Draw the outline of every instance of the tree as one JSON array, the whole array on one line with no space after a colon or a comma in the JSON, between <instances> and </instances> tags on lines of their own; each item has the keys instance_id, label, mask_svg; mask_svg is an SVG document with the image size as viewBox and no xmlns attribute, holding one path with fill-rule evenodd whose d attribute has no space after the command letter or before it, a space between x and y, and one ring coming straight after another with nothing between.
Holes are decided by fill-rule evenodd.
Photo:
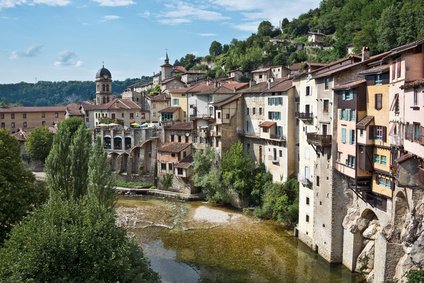
<instances>
[{"instance_id":1,"label":"tree","mask_svg":"<svg viewBox=\"0 0 424 283\"><path fill-rule=\"evenodd\" d=\"M380 52L384 52L389 50L397 46L397 35L396 30L399 25L398 14L398 9L395 5L391 5L384 10L380 18L377 22L377 36L378 48Z\"/></svg>"},{"instance_id":2,"label":"tree","mask_svg":"<svg viewBox=\"0 0 424 283\"><path fill-rule=\"evenodd\" d=\"M276 65L281 65L285 66L287 64L286 59L286 55L282 53L280 53L274 57L273 60L273 65L278 66Z\"/></svg>"},{"instance_id":3,"label":"tree","mask_svg":"<svg viewBox=\"0 0 424 283\"><path fill-rule=\"evenodd\" d=\"M251 171L253 170L254 162L250 157L249 154L243 151L243 145L238 141L236 145L235 143L228 151L223 154L222 165L221 169L222 173L223 180L226 186L233 189L243 198L249 198L252 190L251 184L252 182L252 175Z\"/></svg>"},{"instance_id":4,"label":"tree","mask_svg":"<svg viewBox=\"0 0 424 283\"><path fill-rule=\"evenodd\" d=\"M6 129L0 129L0 243L4 240L7 234L15 224L19 223L26 214L45 201L47 194L45 189L41 184L35 183L35 178L31 171L23 169L19 148L19 143L17 139L9 134Z\"/></svg>"},{"instance_id":5,"label":"tree","mask_svg":"<svg viewBox=\"0 0 424 283\"><path fill-rule=\"evenodd\" d=\"M25 148L29 155L32 160L39 160L44 162L48 155L52 146L53 138L54 134L46 127L45 126L36 128L30 132L30 134L27 138L25 142Z\"/></svg>"},{"instance_id":6,"label":"tree","mask_svg":"<svg viewBox=\"0 0 424 283\"><path fill-rule=\"evenodd\" d=\"M268 21L263 21L259 24L257 34L259 36L270 36L272 33L274 28L272 24Z\"/></svg>"},{"instance_id":7,"label":"tree","mask_svg":"<svg viewBox=\"0 0 424 283\"><path fill-rule=\"evenodd\" d=\"M116 216L113 209L100 206L96 203L91 201L82 201L76 202L53 197L44 208L36 210L34 214L26 218L22 225L16 227L12 230L10 239L5 242L4 248L0 250L0 277L7 282L160 282L159 275L151 269L148 259L144 257L143 250L135 241L128 238L124 228L115 226Z\"/></svg>"},{"instance_id":8,"label":"tree","mask_svg":"<svg viewBox=\"0 0 424 283\"><path fill-rule=\"evenodd\" d=\"M9 105L9 104L6 98L4 96L3 99L1 103L0 104L1 107L8 107Z\"/></svg>"},{"instance_id":9,"label":"tree","mask_svg":"<svg viewBox=\"0 0 424 283\"><path fill-rule=\"evenodd\" d=\"M209 49L209 54L213 56L217 56L221 54L223 50L222 44L215 40L215 41L212 42Z\"/></svg>"},{"instance_id":10,"label":"tree","mask_svg":"<svg viewBox=\"0 0 424 283\"><path fill-rule=\"evenodd\" d=\"M202 187L202 191L206 194L206 199L211 202L226 203L228 202L231 196L228 191L226 187L223 185L221 172L219 166L219 160L213 148L207 146L204 151L196 151L193 157L194 161L194 174L192 178L195 186Z\"/></svg>"}]
</instances>

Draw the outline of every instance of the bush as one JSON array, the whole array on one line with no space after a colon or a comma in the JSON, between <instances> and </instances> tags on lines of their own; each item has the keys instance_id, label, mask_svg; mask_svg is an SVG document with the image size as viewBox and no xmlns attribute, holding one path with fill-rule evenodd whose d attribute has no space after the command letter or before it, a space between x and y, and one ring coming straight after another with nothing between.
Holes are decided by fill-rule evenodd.
<instances>
[{"instance_id":1,"label":"bush","mask_svg":"<svg viewBox=\"0 0 424 283\"><path fill-rule=\"evenodd\" d=\"M166 190L172 185L173 175L168 173L163 177L162 182L162 187L165 191Z\"/></svg>"}]
</instances>

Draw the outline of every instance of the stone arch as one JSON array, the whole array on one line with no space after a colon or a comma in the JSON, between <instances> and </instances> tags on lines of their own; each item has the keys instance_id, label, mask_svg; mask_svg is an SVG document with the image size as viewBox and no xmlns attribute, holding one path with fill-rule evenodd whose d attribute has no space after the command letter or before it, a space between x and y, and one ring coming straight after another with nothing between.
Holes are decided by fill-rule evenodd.
<instances>
[{"instance_id":1,"label":"stone arch","mask_svg":"<svg viewBox=\"0 0 424 283\"><path fill-rule=\"evenodd\" d=\"M136 146L132 147L129 153L130 158L131 162L132 174L152 174L154 168L152 164L152 159L156 159L153 153L153 140L149 139L140 144ZM143 172L140 172L140 167L141 167Z\"/></svg>"},{"instance_id":2,"label":"stone arch","mask_svg":"<svg viewBox=\"0 0 424 283\"><path fill-rule=\"evenodd\" d=\"M111 136L109 135L105 135L104 138L104 142L103 140L104 145L104 149L111 149Z\"/></svg>"},{"instance_id":3,"label":"stone arch","mask_svg":"<svg viewBox=\"0 0 424 283\"><path fill-rule=\"evenodd\" d=\"M407 211L409 210L407 199L404 193L402 192L398 192L395 197L394 200L394 204L393 211L394 209L393 218L393 231L391 239L391 242L397 243L401 243L401 232L406 220Z\"/></svg>"},{"instance_id":4,"label":"stone arch","mask_svg":"<svg viewBox=\"0 0 424 283\"><path fill-rule=\"evenodd\" d=\"M116 152L112 152L111 155L110 160L110 164L112 171L117 171L118 169L117 163L118 155Z\"/></svg>"},{"instance_id":5,"label":"stone arch","mask_svg":"<svg viewBox=\"0 0 424 283\"><path fill-rule=\"evenodd\" d=\"M128 158L128 154L126 153L124 153L120 155L120 170L123 174L123 172L127 172L127 166Z\"/></svg>"},{"instance_id":6,"label":"stone arch","mask_svg":"<svg viewBox=\"0 0 424 283\"><path fill-rule=\"evenodd\" d=\"M141 173L139 169L140 168L139 164L140 156L140 148L141 147L137 146L133 148L132 148L130 152L130 157L132 164L131 163L132 172L130 173L135 174L139 174Z\"/></svg>"},{"instance_id":7,"label":"stone arch","mask_svg":"<svg viewBox=\"0 0 424 283\"><path fill-rule=\"evenodd\" d=\"M122 137L120 136L114 136L114 148L115 150L119 150L122 149Z\"/></svg>"}]
</instances>

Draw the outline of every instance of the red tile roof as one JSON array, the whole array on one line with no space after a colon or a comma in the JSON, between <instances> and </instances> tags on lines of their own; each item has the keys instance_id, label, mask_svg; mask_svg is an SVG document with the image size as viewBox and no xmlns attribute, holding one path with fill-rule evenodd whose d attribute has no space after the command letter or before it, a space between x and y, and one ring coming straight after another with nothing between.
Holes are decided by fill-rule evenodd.
<instances>
[{"instance_id":1,"label":"red tile roof","mask_svg":"<svg viewBox=\"0 0 424 283\"><path fill-rule=\"evenodd\" d=\"M132 109L137 110L141 110L141 107L131 100L129 99L114 99L108 103L101 105L99 105L92 109L99 110L115 110L120 109L127 110Z\"/></svg>"},{"instance_id":2,"label":"red tile roof","mask_svg":"<svg viewBox=\"0 0 424 283\"><path fill-rule=\"evenodd\" d=\"M165 84L174 80L176 80L184 84L181 80L176 77L172 77L170 78L165 80L161 82L161 84Z\"/></svg>"},{"instance_id":3,"label":"red tile roof","mask_svg":"<svg viewBox=\"0 0 424 283\"><path fill-rule=\"evenodd\" d=\"M154 95L149 95L151 96L147 95L146 97L152 101L166 101L171 99L171 96L169 94L163 93L162 94Z\"/></svg>"},{"instance_id":4,"label":"red tile roof","mask_svg":"<svg viewBox=\"0 0 424 283\"><path fill-rule=\"evenodd\" d=\"M191 146L191 143L180 143L170 142L172 143L167 143L161 146L158 150L158 152L165 152L178 153L182 151L188 147Z\"/></svg>"},{"instance_id":5,"label":"red tile roof","mask_svg":"<svg viewBox=\"0 0 424 283\"><path fill-rule=\"evenodd\" d=\"M186 169L190 167L194 162L193 157L192 155L186 157L178 163L174 165L174 168L181 168Z\"/></svg>"},{"instance_id":6,"label":"red tile roof","mask_svg":"<svg viewBox=\"0 0 424 283\"><path fill-rule=\"evenodd\" d=\"M359 86L359 85L367 82L365 81L367 80L363 79L361 80L360 80L348 83L341 85L336 86L332 89L335 90L345 90L350 89L354 87Z\"/></svg>"},{"instance_id":7,"label":"red tile roof","mask_svg":"<svg viewBox=\"0 0 424 283\"><path fill-rule=\"evenodd\" d=\"M380 74L389 70L390 68L391 67L387 64L385 65L378 66L364 71L363 71L358 74L362 75L377 74Z\"/></svg>"},{"instance_id":8,"label":"red tile roof","mask_svg":"<svg viewBox=\"0 0 424 283\"><path fill-rule=\"evenodd\" d=\"M264 68L251 71L251 73L255 73L266 72L270 71L271 67L267 67L269 68Z\"/></svg>"},{"instance_id":9,"label":"red tile roof","mask_svg":"<svg viewBox=\"0 0 424 283\"><path fill-rule=\"evenodd\" d=\"M187 122L183 123L175 124L165 129L168 130L173 130L173 131L177 130L181 130L188 131L192 130L192 126L191 122Z\"/></svg>"},{"instance_id":10,"label":"red tile roof","mask_svg":"<svg viewBox=\"0 0 424 283\"><path fill-rule=\"evenodd\" d=\"M212 104L215 106L221 107L230 103L239 99L242 95L243 94L237 94L229 98L224 100L217 103Z\"/></svg>"},{"instance_id":11,"label":"red tile roof","mask_svg":"<svg viewBox=\"0 0 424 283\"><path fill-rule=\"evenodd\" d=\"M261 127L268 128L274 125L276 125L276 122L266 121L262 123L258 126Z\"/></svg>"},{"instance_id":12,"label":"red tile roof","mask_svg":"<svg viewBox=\"0 0 424 283\"><path fill-rule=\"evenodd\" d=\"M176 66L173 70L174 73L184 73L188 71L182 66Z\"/></svg>"},{"instance_id":13,"label":"red tile roof","mask_svg":"<svg viewBox=\"0 0 424 283\"><path fill-rule=\"evenodd\" d=\"M261 93L268 89L268 82L261 82L251 87L241 90L240 93ZM284 80L286 80L285 78L283 79L276 79L272 82L271 83L271 87L278 83L279 83Z\"/></svg>"},{"instance_id":14,"label":"red tile roof","mask_svg":"<svg viewBox=\"0 0 424 283\"><path fill-rule=\"evenodd\" d=\"M366 129L367 126L374 120L374 116L366 116L360 120L357 124L357 128L362 129Z\"/></svg>"},{"instance_id":15,"label":"red tile roof","mask_svg":"<svg viewBox=\"0 0 424 283\"><path fill-rule=\"evenodd\" d=\"M43 106L41 107L0 107L0 112L3 113L23 112L66 112L66 106Z\"/></svg>"},{"instance_id":16,"label":"red tile roof","mask_svg":"<svg viewBox=\"0 0 424 283\"><path fill-rule=\"evenodd\" d=\"M157 112L162 113L173 113L182 108L178 106L179 107L168 107L163 109Z\"/></svg>"},{"instance_id":17,"label":"red tile roof","mask_svg":"<svg viewBox=\"0 0 424 283\"><path fill-rule=\"evenodd\" d=\"M231 90L235 90L234 89L235 86L236 90L243 88L249 85L249 83L230 82L226 83L223 83L222 86L227 88Z\"/></svg>"},{"instance_id":18,"label":"red tile roof","mask_svg":"<svg viewBox=\"0 0 424 283\"><path fill-rule=\"evenodd\" d=\"M168 89L168 92L171 93L182 93L191 92L189 91L195 87L193 86L189 87L179 88L176 88Z\"/></svg>"},{"instance_id":19,"label":"red tile roof","mask_svg":"<svg viewBox=\"0 0 424 283\"><path fill-rule=\"evenodd\" d=\"M289 90L290 88L294 87L292 80L286 80L284 81L279 83L273 86L269 89L265 91L265 93L276 92L285 92Z\"/></svg>"},{"instance_id":20,"label":"red tile roof","mask_svg":"<svg viewBox=\"0 0 424 283\"><path fill-rule=\"evenodd\" d=\"M304 63L296 63L294 64L287 69L289 69L293 71L297 71L301 69Z\"/></svg>"}]
</instances>

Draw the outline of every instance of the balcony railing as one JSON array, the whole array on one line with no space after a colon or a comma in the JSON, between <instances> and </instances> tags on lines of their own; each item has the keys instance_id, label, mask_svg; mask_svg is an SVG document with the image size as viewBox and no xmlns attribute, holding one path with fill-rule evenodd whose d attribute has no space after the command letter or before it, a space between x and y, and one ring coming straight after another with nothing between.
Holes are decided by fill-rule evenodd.
<instances>
[{"instance_id":1,"label":"balcony railing","mask_svg":"<svg viewBox=\"0 0 424 283\"><path fill-rule=\"evenodd\" d=\"M270 134L270 139L282 140L285 141L286 139L286 137L282 135L272 134Z\"/></svg>"},{"instance_id":2,"label":"balcony railing","mask_svg":"<svg viewBox=\"0 0 424 283\"><path fill-rule=\"evenodd\" d=\"M320 135L316 133L307 133L307 143L322 147L331 146L331 135Z\"/></svg>"},{"instance_id":3,"label":"balcony railing","mask_svg":"<svg viewBox=\"0 0 424 283\"><path fill-rule=\"evenodd\" d=\"M295 112L295 117L303 120L312 120L313 118L313 113L311 112Z\"/></svg>"},{"instance_id":4,"label":"balcony railing","mask_svg":"<svg viewBox=\"0 0 424 283\"><path fill-rule=\"evenodd\" d=\"M213 119L213 116L209 114L200 114L196 115L190 115L190 120L192 121L198 119Z\"/></svg>"}]
</instances>

